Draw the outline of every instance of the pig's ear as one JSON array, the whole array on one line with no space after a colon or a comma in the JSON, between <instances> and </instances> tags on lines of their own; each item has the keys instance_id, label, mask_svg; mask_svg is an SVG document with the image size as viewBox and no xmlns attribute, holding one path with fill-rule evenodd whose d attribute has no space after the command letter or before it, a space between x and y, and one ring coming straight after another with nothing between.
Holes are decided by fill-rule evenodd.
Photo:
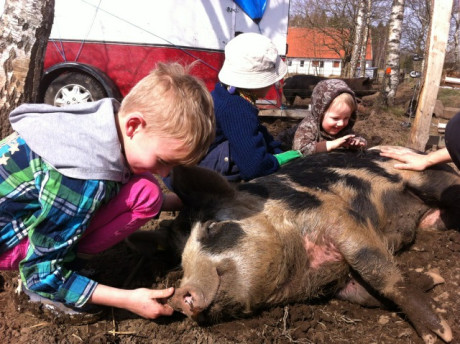
<instances>
[{"instance_id":1,"label":"pig's ear","mask_svg":"<svg viewBox=\"0 0 460 344\"><path fill-rule=\"evenodd\" d=\"M172 177L172 183L173 189L185 204L189 206L200 206L211 201L226 198L233 198L236 192L226 179L216 172L205 168L195 166L193 167L178 166L173 168Z\"/></svg>"}]
</instances>

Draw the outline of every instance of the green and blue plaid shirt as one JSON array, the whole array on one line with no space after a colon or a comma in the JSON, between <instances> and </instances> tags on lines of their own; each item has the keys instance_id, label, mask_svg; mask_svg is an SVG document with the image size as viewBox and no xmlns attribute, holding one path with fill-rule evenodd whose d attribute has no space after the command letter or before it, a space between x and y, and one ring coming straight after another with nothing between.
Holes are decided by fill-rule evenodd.
<instances>
[{"instance_id":1,"label":"green and blue plaid shirt","mask_svg":"<svg viewBox=\"0 0 460 344\"><path fill-rule=\"evenodd\" d=\"M65 267L75 258L76 246L95 212L100 206L115 196L119 189L119 183L114 181L100 180L83 180L66 177L54 169L39 156L33 152L19 135L15 133L0 141L0 253L4 253L19 243L23 238L28 237L30 243L26 258L20 264L21 277L27 288L47 298L77 307L83 306L87 301L96 287L96 282Z\"/></svg>"}]
</instances>

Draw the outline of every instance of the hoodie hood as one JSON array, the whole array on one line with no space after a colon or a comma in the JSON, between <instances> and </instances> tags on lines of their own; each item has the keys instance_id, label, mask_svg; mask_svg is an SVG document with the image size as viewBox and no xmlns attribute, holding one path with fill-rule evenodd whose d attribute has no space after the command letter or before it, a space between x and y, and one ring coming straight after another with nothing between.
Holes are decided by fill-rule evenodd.
<instances>
[{"instance_id":1,"label":"hoodie hood","mask_svg":"<svg viewBox=\"0 0 460 344\"><path fill-rule=\"evenodd\" d=\"M312 93L311 100L311 113L316 120L322 136L326 138L331 136L321 129L321 122L326 111L334 99L342 93L350 93L355 99L355 94L347 84L343 80L337 79L328 79L319 82L315 87ZM347 126L341 131L339 137L351 131L357 119L356 109L351 115Z\"/></svg>"},{"instance_id":2,"label":"hoodie hood","mask_svg":"<svg viewBox=\"0 0 460 344\"><path fill-rule=\"evenodd\" d=\"M120 104L114 99L106 98L99 101L60 107L56 107L46 104L24 104L12 111L9 118L13 128L26 142L31 149L54 168L64 175L72 178L83 179L111 180L125 183L130 177L130 171L123 154L117 131L115 117Z\"/></svg>"}]
</instances>

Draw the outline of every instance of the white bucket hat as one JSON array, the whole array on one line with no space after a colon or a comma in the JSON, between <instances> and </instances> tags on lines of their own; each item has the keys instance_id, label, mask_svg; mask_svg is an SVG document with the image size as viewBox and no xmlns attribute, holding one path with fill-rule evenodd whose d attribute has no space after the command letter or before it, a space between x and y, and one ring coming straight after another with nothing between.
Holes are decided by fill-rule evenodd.
<instances>
[{"instance_id":1,"label":"white bucket hat","mask_svg":"<svg viewBox=\"0 0 460 344\"><path fill-rule=\"evenodd\" d=\"M280 57L276 48L272 41L268 38L262 35L255 33L243 33L229 41L225 48L225 60L218 76L220 81L225 84L231 86L248 89L255 89L267 87L282 79L285 75L287 71L287 67Z\"/></svg>"}]
</instances>

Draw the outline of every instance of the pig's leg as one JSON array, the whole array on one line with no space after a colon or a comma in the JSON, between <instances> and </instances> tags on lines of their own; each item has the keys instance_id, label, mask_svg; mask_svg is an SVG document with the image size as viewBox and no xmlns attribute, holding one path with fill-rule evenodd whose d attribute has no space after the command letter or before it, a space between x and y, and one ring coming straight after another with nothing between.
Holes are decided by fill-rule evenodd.
<instances>
[{"instance_id":1,"label":"pig's leg","mask_svg":"<svg viewBox=\"0 0 460 344\"><path fill-rule=\"evenodd\" d=\"M383 305L380 300L379 300L368 292L364 286L355 279L351 278L344 287L337 292L335 296L339 299L348 301L354 303L359 304L366 307L382 307Z\"/></svg>"},{"instance_id":2,"label":"pig's leg","mask_svg":"<svg viewBox=\"0 0 460 344\"><path fill-rule=\"evenodd\" d=\"M447 342L452 340L452 332L447 322L435 313L430 304L430 299L416 287L407 282L393 261L393 257L386 248L383 241L373 228L369 228L355 223L355 227L350 230L345 230L337 237L339 250L354 271L373 289L381 295L394 303L406 314L416 330L426 343L433 343L436 339L435 333Z\"/></svg>"},{"instance_id":3,"label":"pig's leg","mask_svg":"<svg viewBox=\"0 0 460 344\"><path fill-rule=\"evenodd\" d=\"M336 293L337 298L368 307L382 307L386 306L382 302L376 295L372 295L368 290L369 286L357 276L353 276L348 280L347 284ZM409 271L406 276L410 284L415 286L419 289L424 292L428 291L437 285L446 282L437 272L431 271L421 273L414 271Z\"/></svg>"}]
</instances>

